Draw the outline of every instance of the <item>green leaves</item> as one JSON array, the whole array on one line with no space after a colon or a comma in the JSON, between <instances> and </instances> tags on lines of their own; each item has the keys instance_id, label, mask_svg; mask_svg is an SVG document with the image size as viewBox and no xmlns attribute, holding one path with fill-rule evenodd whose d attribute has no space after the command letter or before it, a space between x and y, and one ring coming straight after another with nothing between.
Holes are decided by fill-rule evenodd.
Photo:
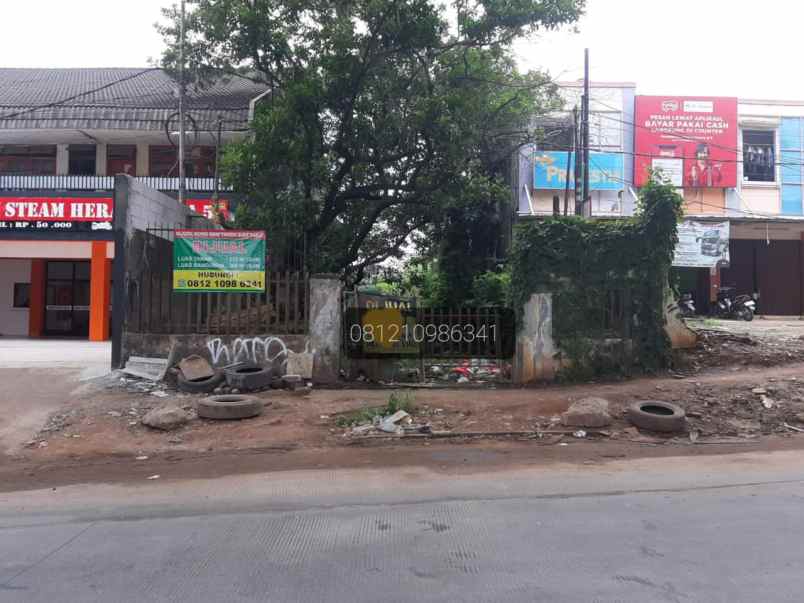
<instances>
[{"instance_id":1,"label":"green leaves","mask_svg":"<svg viewBox=\"0 0 804 603\"><path fill-rule=\"evenodd\" d=\"M348 282L360 281L368 267L400 254L403 245L418 233L426 233L431 250L446 249L458 239L462 255L480 253L478 262L454 262L458 269L446 271L457 295L471 289L473 275L488 269L487 259L494 256L501 208L510 203L510 192L499 182L509 156L532 136L529 126L532 116L558 106L554 87L542 73L517 74L509 44L533 28L550 28L574 21L585 3L581 0L489 0L440 4L427 0L355 0L350 2L315 0L196 0L191 3L187 25L190 71L199 80L234 71L266 83L274 91L258 104L251 138L228 149L223 163L225 179L248 197L240 219L272 231L282 228L282 235L268 238L307 249L308 269L340 272ZM169 47L164 56L165 65L175 65L176 11L169 10L162 30ZM455 27L454 12L460 11L461 27Z\"/></svg>"}]
</instances>

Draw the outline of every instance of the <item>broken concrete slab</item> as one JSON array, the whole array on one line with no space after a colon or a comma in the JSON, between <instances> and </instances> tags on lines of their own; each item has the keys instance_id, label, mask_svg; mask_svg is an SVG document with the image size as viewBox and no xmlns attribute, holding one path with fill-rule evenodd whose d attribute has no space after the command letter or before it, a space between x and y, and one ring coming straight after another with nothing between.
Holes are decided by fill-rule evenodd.
<instances>
[{"instance_id":1,"label":"broken concrete slab","mask_svg":"<svg viewBox=\"0 0 804 603\"><path fill-rule=\"evenodd\" d=\"M297 375L306 380L312 379L314 354L306 352L298 353L288 350L286 368L286 374L293 375Z\"/></svg>"},{"instance_id":2,"label":"broken concrete slab","mask_svg":"<svg viewBox=\"0 0 804 603\"><path fill-rule=\"evenodd\" d=\"M168 358L155 358L135 356L131 356L122 370L123 373L151 381L159 381L163 380L169 367L169 362Z\"/></svg>"},{"instance_id":3,"label":"broken concrete slab","mask_svg":"<svg viewBox=\"0 0 804 603\"><path fill-rule=\"evenodd\" d=\"M183 358L179 363L179 368L183 376L186 380L193 381L210 378L215 375L215 371L209 362L204 358L198 355L193 355Z\"/></svg>"},{"instance_id":4,"label":"broken concrete slab","mask_svg":"<svg viewBox=\"0 0 804 603\"><path fill-rule=\"evenodd\" d=\"M177 406L169 405L168 406L158 407L150 411L142 418L141 422L146 426L165 431L172 431L184 425L190 421L191 417L190 413Z\"/></svg>"},{"instance_id":5,"label":"broken concrete slab","mask_svg":"<svg viewBox=\"0 0 804 603\"><path fill-rule=\"evenodd\" d=\"M609 401L602 398L592 397L588 397L576 401L572 403L566 412L562 414L562 422L564 426L579 427L603 427L611 424L612 419L609 413Z\"/></svg>"}]
</instances>

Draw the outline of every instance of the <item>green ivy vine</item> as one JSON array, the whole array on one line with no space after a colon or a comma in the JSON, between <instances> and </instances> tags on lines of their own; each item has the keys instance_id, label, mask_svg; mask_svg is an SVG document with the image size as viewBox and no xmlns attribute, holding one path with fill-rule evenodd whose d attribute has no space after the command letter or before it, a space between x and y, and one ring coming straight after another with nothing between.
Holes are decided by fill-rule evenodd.
<instances>
[{"instance_id":1,"label":"green ivy vine","mask_svg":"<svg viewBox=\"0 0 804 603\"><path fill-rule=\"evenodd\" d=\"M563 376L569 378L583 378L615 372L629 373L634 369L650 372L669 366L672 358L670 341L665 332L664 299L677 240L677 225L682 216L683 200L671 185L654 179L640 191L636 215L632 218L591 220L579 217L554 217L517 225L511 256L511 290L514 307L520 311L533 293L553 293L553 333L562 355L569 361ZM617 345L600 345L605 340Z\"/></svg>"}]
</instances>

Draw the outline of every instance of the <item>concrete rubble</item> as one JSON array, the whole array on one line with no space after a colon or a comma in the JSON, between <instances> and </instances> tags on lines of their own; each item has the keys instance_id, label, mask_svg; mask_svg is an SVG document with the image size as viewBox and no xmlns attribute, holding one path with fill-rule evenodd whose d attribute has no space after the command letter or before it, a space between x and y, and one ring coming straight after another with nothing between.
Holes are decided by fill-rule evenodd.
<instances>
[{"instance_id":1,"label":"concrete rubble","mask_svg":"<svg viewBox=\"0 0 804 603\"><path fill-rule=\"evenodd\" d=\"M191 414L180 407L172 405L168 405L155 408L147 413L141 420L142 424L152 428L167 431L171 431L179 428L188 423L192 418Z\"/></svg>"},{"instance_id":2,"label":"concrete rubble","mask_svg":"<svg viewBox=\"0 0 804 603\"><path fill-rule=\"evenodd\" d=\"M611 424L612 418L609 412L609 403L606 399L595 397L586 397L572 403L567 411L562 414L562 424L569 427L582 427L595 428L607 426Z\"/></svg>"}]
</instances>

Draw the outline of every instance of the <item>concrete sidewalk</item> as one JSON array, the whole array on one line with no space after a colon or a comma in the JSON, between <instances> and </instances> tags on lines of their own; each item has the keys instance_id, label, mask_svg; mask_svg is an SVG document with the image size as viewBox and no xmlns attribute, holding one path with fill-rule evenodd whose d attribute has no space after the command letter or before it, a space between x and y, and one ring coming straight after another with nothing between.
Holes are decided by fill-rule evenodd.
<instances>
[{"instance_id":1,"label":"concrete sidewalk","mask_svg":"<svg viewBox=\"0 0 804 603\"><path fill-rule=\"evenodd\" d=\"M0 452L12 452L29 439L42 427L50 414L69 404L72 392L79 386L81 381L106 374L110 370L111 346L109 342L92 342L74 339L29 339L0 337Z\"/></svg>"}]
</instances>

